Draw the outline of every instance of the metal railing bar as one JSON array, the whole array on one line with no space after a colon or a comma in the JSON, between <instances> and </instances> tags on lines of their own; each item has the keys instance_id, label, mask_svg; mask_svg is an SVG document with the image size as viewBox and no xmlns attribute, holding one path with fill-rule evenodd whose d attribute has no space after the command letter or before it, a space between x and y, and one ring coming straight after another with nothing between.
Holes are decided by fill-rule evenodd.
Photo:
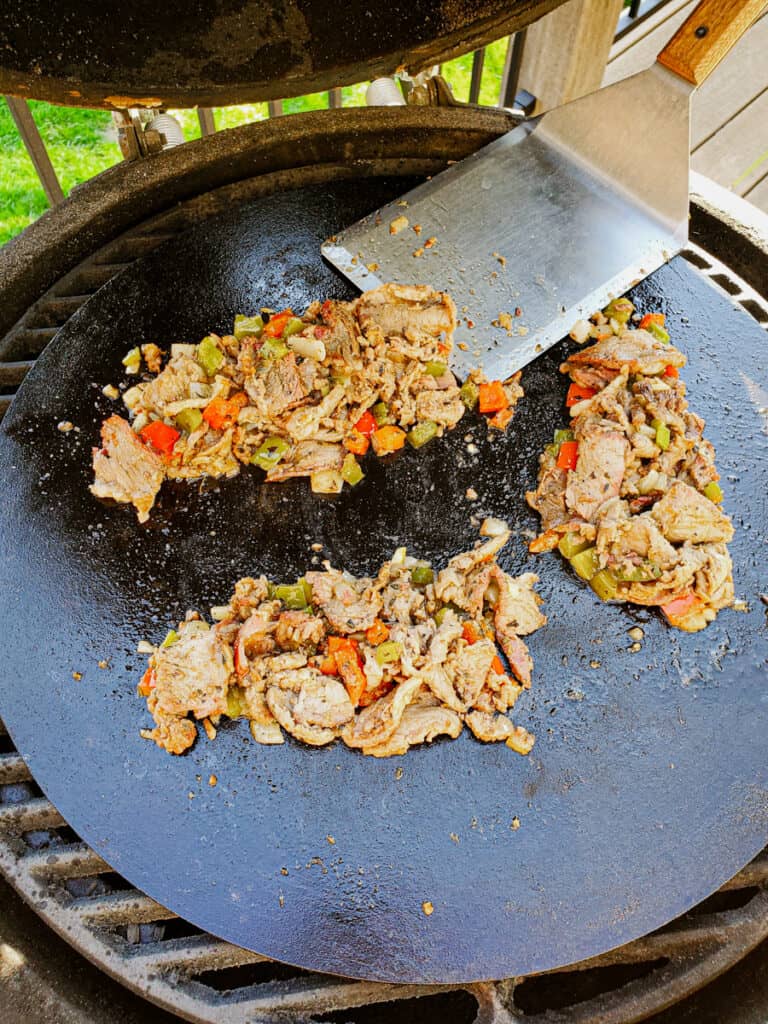
<instances>
[{"instance_id":1,"label":"metal railing bar","mask_svg":"<svg viewBox=\"0 0 768 1024\"><path fill-rule=\"evenodd\" d=\"M202 136L208 136L216 133L214 114L212 108L205 108L197 107L197 114Z\"/></svg>"},{"instance_id":2,"label":"metal railing bar","mask_svg":"<svg viewBox=\"0 0 768 1024\"><path fill-rule=\"evenodd\" d=\"M328 103L329 109L341 109L343 106L343 98L342 89L337 87L328 91Z\"/></svg>"},{"instance_id":3,"label":"metal railing bar","mask_svg":"<svg viewBox=\"0 0 768 1024\"><path fill-rule=\"evenodd\" d=\"M512 107L518 89L519 79L526 39L527 29L523 28L512 36L510 38L507 50L500 88L498 106L503 107Z\"/></svg>"},{"instance_id":4,"label":"metal railing bar","mask_svg":"<svg viewBox=\"0 0 768 1024\"><path fill-rule=\"evenodd\" d=\"M485 47L474 51L472 64L470 86L468 102L475 104L479 103L480 94L485 56Z\"/></svg>"},{"instance_id":5,"label":"metal railing bar","mask_svg":"<svg viewBox=\"0 0 768 1024\"><path fill-rule=\"evenodd\" d=\"M53 206L64 200L64 194L42 138L26 101L17 97L7 96L5 98L14 121L36 172L49 204Z\"/></svg>"},{"instance_id":6,"label":"metal railing bar","mask_svg":"<svg viewBox=\"0 0 768 1024\"><path fill-rule=\"evenodd\" d=\"M283 115L283 109L282 100L270 100L268 103L268 117L275 117Z\"/></svg>"},{"instance_id":7,"label":"metal railing bar","mask_svg":"<svg viewBox=\"0 0 768 1024\"><path fill-rule=\"evenodd\" d=\"M620 13L614 38L614 43L622 38L655 12L670 2L670 0L632 0L630 7L623 9Z\"/></svg>"}]
</instances>

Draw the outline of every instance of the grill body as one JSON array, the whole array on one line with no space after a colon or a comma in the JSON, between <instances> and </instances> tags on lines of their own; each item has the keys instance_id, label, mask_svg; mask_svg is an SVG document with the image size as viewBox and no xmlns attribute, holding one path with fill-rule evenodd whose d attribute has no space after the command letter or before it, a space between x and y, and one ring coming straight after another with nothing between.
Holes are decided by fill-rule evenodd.
<instances>
[{"instance_id":1,"label":"grill body","mask_svg":"<svg viewBox=\"0 0 768 1024\"><path fill-rule=\"evenodd\" d=\"M311 1015L344 1012L331 1019L356 1020L357 1007L381 1003L390 1020L402 1020L407 1000L419 997L419 1012L456 1020L509 1020L509 1012L524 1020L541 1006L549 1006L551 1021L630 1023L673 1003L732 965L768 935L767 860L762 856L706 905L665 929L618 951L551 976L473 987L469 1002L436 991L407 986L379 986L290 971L198 932L111 874L106 865L74 835L42 795L6 737L0 767L0 866L8 879L73 946L130 988L191 1021L305 1020ZM22 236L14 252L36 254L28 281L10 254L0 254L0 269L15 271L3 279L1 308L11 308L15 320L0 345L0 378L7 397L56 330L103 281L168 238L240 201L309 182L376 174L422 174L435 172L508 127L504 115L467 116L461 111L405 111L368 126L341 112L295 119L291 131L309 140L306 164L297 164L295 149L271 130L243 130L211 154L198 148L198 167L187 153L182 163L170 163L178 151L164 154L141 174L113 179L116 191L98 180ZM768 315L760 294L705 251L727 241L733 262L741 262L757 286L767 263L760 238L717 216L715 206L704 201L693 209L692 235L703 247L692 247L688 256L765 325ZM310 158L319 149L335 158L317 163ZM27 299L14 297L14 281Z\"/></svg>"}]
</instances>

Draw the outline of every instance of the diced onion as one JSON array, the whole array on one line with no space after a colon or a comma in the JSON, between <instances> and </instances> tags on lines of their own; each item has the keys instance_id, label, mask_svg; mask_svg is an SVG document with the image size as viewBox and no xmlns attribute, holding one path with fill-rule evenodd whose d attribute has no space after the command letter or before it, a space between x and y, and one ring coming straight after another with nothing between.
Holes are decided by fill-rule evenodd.
<instances>
[{"instance_id":1,"label":"diced onion","mask_svg":"<svg viewBox=\"0 0 768 1024\"><path fill-rule=\"evenodd\" d=\"M324 361L326 357L326 349L322 340L301 336L290 336L284 340L288 347L302 357L315 359L320 362Z\"/></svg>"},{"instance_id":2,"label":"diced onion","mask_svg":"<svg viewBox=\"0 0 768 1024\"><path fill-rule=\"evenodd\" d=\"M189 344L175 343L171 345L171 359L181 356L187 356L193 358L195 358L197 346L194 344Z\"/></svg>"},{"instance_id":3,"label":"diced onion","mask_svg":"<svg viewBox=\"0 0 768 1024\"><path fill-rule=\"evenodd\" d=\"M342 491L344 482L341 473L337 470L323 470L314 472L310 476L311 489L314 493L331 494L336 494Z\"/></svg>"},{"instance_id":4,"label":"diced onion","mask_svg":"<svg viewBox=\"0 0 768 1024\"><path fill-rule=\"evenodd\" d=\"M137 653L144 654L155 654L156 647L148 641L144 640L140 640L137 645Z\"/></svg>"},{"instance_id":5,"label":"diced onion","mask_svg":"<svg viewBox=\"0 0 768 1024\"><path fill-rule=\"evenodd\" d=\"M589 321L581 319L576 322L570 332L570 337L579 344L584 344L590 337L591 328L592 326Z\"/></svg>"},{"instance_id":6,"label":"diced onion","mask_svg":"<svg viewBox=\"0 0 768 1024\"><path fill-rule=\"evenodd\" d=\"M407 552L407 547L398 547L395 551L391 560L392 565L400 565L404 566L406 562Z\"/></svg>"},{"instance_id":7,"label":"diced onion","mask_svg":"<svg viewBox=\"0 0 768 1024\"><path fill-rule=\"evenodd\" d=\"M126 390L123 396L124 403L129 410L134 410L141 402L145 385L136 385Z\"/></svg>"},{"instance_id":8,"label":"diced onion","mask_svg":"<svg viewBox=\"0 0 768 1024\"><path fill-rule=\"evenodd\" d=\"M221 621L227 618L231 613L231 609L229 605L223 606L215 606L210 609L211 616L214 621Z\"/></svg>"},{"instance_id":9,"label":"diced onion","mask_svg":"<svg viewBox=\"0 0 768 1024\"><path fill-rule=\"evenodd\" d=\"M489 517L484 520L479 531L482 536L491 537L497 537L507 533L509 528L503 520L497 518Z\"/></svg>"}]
</instances>

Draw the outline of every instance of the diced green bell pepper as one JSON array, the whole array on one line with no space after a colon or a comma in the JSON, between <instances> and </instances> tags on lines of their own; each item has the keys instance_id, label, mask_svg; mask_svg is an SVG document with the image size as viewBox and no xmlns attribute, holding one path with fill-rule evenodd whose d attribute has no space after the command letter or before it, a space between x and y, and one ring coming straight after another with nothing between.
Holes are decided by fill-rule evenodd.
<instances>
[{"instance_id":1,"label":"diced green bell pepper","mask_svg":"<svg viewBox=\"0 0 768 1024\"><path fill-rule=\"evenodd\" d=\"M271 337L267 337L259 350L259 356L263 359L277 359L287 355L289 350L286 344L280 339L276 339Z\"/></svg>"},{"instance_id":2,"label":"diced green bell pepper","mask_svg":"<svg viewBox=\"0 0 768 1024\"><path fill-rule=\"evenodd\" d=\"M599 566L596 547L589 547L578 553L570 559L570 563L577 575L585 580L590 581L595 574L599 571Z\"/></svg>"},{"instance_id":3,"label":"diced green bell pepper","mask_svg":"<svg viewBox=\"0 0 768 1024\"><path fill-rule=\"evenodd\" d=\"M402 651L402 644L395 641L387 641L377 646L375 653L375 659L380 666L396 661L401 657Z\"/></svg>"},{"instance_id":4,"label":"diced green bell pepper","mask_svg":"<svg viewBox=\"0 0 768 1024\"><path fill-rule=\"evenodd\" d=\"M227 697L227 707L226 714L231 719L239 718L243 713L242 701L243 693L239 686L233 686L228 690Z\"/></svg>"},{"instance_id":5,"label":"diced green bell pepper","mask_svg":"<svg viewBox=\"0 0 768 1024\"><path fill-rule=\"evenodd\" d=\"M298 317L292 317L287 322L284 328L283 327L282 337L286 338L299 333L305 328L306 324Z\"/></svg>"},{"instance_id":6,"label":"diced green bell pepper","mask_svg":"<svg viewBox=\"0 0 768 1024\"><path fill-rule=\"evenodd\" d=\"M171 629L167 634L161 645L160 644L161 648L166 648L177 642L180 638L178 632L175 630Z\"/></svg>"},{"instance_id":7,"label":"diced green bell pepper","mask_svg":"<svg viewBox=\"0 0 768 1024\"><path fill-rule=\"evenodd\" d=\"M214 376L216 372L221 366L224 361L224 354L211 336L205 336L197 347L196 356L198 362L209 377Z\"/></svg>"},{"instance_id":8,"label":"diced green bell pepper","mask_svg":"<svg viewBox=\"0 0 768 1024\"><path fill-rule=\"evenodd\" d=\"M611 570L616 579L622 582L645 582L656 579L660 576L662 571L660 567L654 563L646 560L642 564L625 568L618 568Z\"/></svg>"},{"instance_id":9,"label":"diced green bell pepper","mask_svg":"<svg viewBox=\"0 0 768 1024\"><path fill-rule=\"evenodd\" d=\"M248 336L261 337L264 325L264 321L260 315L250 316L239 314L235 316L233 333L236 339L239 341Z\"/></svg>"},{"instance_id":10,"label":"diced green bell pepper","mask_svg":"<svg viewBox=\"0 0 768 1024\"><path fill-rule=\"evenodd\" d=\"M590 581L590 585L598 597L603 601L607 601L613 599L616 594L618 585L616 578L610 570L604 569L595 574Z\"/></svg>"},{"instance_id":11,"label":"diced green bell pepper","mask_svg":"<svg viewBox=\"0 0 768 1024\"><path fill-rule=\"evenodd\" d=\"M555 444L559 445L566 441L570 441L574 440L574 432L569 429L555 429L553 439Z\"/></svg>"},{"instance_id":12,"label":"diced green bell pepper","mask_svg":"<svg viewBox=\"0 0 768 1024\"><path fill-rule=\"evenodd\" d=\"M345 456L341 471L342 478L352 487L356 486L365 476L361 468L354 455L350 452Z\"/></svg>"},{"instance_id":13,"label":"diced green bell pepper","mask_svg":"<svg viewBox=\"0 0 768 1024\"><path fill-rule=\"evenodd\" d=\"M591 541L584 539L580 534L573 532L569 532L562 536L558 545L559 552L570 561L573 557L586 550L591 546Z\"/></svg>"},{"instance_id":14,"label":"diced green bell pepper","mask_svg":"<svg viewBox=\"0 0 768 1024\"><path fill-rule=\"evenodd\" d=\"M670 335L661 325L654 322L650 322L645 329L654 336L658 340L664 343L670 343Z\"/></svg>"},{"instance_id":15,"label":"diced green bell pepper","mask_svg":"<svg viewBox=\"0 0 768 1024\"><path fill-rule=\"evenodd\" d=\"M476 408L479 398L479 388L473 381L468 379L463 384L460 389L460 397L467 409L471 411Z\"/></svg>"},{"instance_id":16,"label":"diced green bell pepper","mask_svg":"<svg viewBox=\"0 0 768 1024\"><path fill-rule=\"evenodd\" d=\"M329 393L331 389L331 384L326 380L322 380L317 387L317 389L322 397L326 397Z\"/></svg>"},{"instance_id":17,"label":"diced green bell pepper","mask_svg":"<svg viewBox=\"0 0 768 1024\"><path fill-rule=\"evenodd\" d=\"M433 582L434 578L434 573L432 567L425 563L421 563L413 567L411 571L411 580L414 585L419 586L424 586Z\"/></svg>"},{"instance_id":18,"label":"diced green bell pepper","mask_svg":"<svg viewBox=\"0 0 768 1024\"><path fill-rule=\"evenodd\" d=\"M292 447L286 439L275 436L267 438L251 457L250 462L267 471L277 465L285 454Z\"/></svg>"},{"instance_id":19,"label":"diced green bell pepper","mask_svg":"<svg viewBox=\"0 0 768 1024\"><path fill-rule=\"evenodd\" d=\"M200 426L203 420L202 413L199 408L190 407L180 411L175 418L176 425L179 429L191 434Z\"/></svg>"},{"instance_id":20,"label":"diced green bell pepper","mask_svg":"<svg viewBox=\"0 0 768 1024\"><path fill-rule=\"evenodd\" d=\"M302 586L305 596L308 607L312 602L312 588L308 581L302 576L297 582Z\"/></svg>"},{"instance_id":21,"label":"diced green bell pepper","mask_svg":"<svg viewBox=\"0 0 768 1024\"><path fill-rule=\"evenodd\" d=\"M282 601L290 610L304 610L308 607L307 597L303 586L300 582L295 584L289 584L279 585L275 587L275 598Z\"/></svg>"},{"instance_id":22,"label":"diced green bell pepper","mask_svg":"<svg viewBox=\"0 0 768 1024\"><path fill-rule=\"evenodd\" d=\"M389 417L389 409L386 403L381 400L372 407L371 412L378 426L381 426L387 424Z\"/></svg>"},{"instance_id":23,"label":"diced green bell pepper","mask_svg":"<svg viewBox=\"0 0 768 1024\"><path fill-rule=\"evenodd\" d=\"M666 424L658 423L656 430L655 443L661 450L665 451L669 448L671 441L671 436L669 428Z\"/></svg>"},{"instance_id":24,"label":"diced green bell pepper","mask_svg":"<svg viewBox=\"0 0 768 1024\"><path fill-rule=\"evenodd\" d=\"M627 323L635 308L631 301L624 297L613 299L603 310L604 315L610 319L614 319L623 326Z\"/></svg>"},{"instance_id":25,"label":"diced green bell pepper","mask_svg":"<svg viewBox=\"0 0 768 1024\"><path fill-rule=\"evenodd\" d=\"M723 499L723 492L719 485L716 481L710 481L705 487L703 493L709 500L715 503L720 503Z\"/></svg>"},{"instance_id":26,"label":"diced green bell pepper","mask_svg":"<svg viewBox=\"0 0 768 1024\"><path fill-rule=\"evenodd\" d=\"M409 444L416 449L420 448L436 436L438 429L437 424L433 421L425 421L415 425L407 434L407 439Z\"/></svg>"},{"instance_id":27,"label":"diced green bell pepper","mask_svg":"<svg viewBox=\"0 0 768 1024\"><path fill-rule=\"evenodd\" d=\"M425 367L425 370L427 374L436 378L442 377L447 371L447 364L436 361L428 361Z\"/></svg>"}]
</instances>

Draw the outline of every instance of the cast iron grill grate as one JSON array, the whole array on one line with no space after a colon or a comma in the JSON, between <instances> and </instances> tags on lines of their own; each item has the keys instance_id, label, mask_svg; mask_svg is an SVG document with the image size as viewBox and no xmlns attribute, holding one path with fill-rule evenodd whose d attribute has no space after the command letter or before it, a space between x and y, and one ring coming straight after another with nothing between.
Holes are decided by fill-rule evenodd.
<instances>
[{"instance_id":1,"label":"cast iron grill grate","mask_svg":"<svg viewBox=\"0 0 768 1024\"><path fill-rule=\"evenodd\" d=\"M361 1024L430 1019L483 1024L543 1020L550 1024L632 1024L685 998L740 960L768 936L768 849L707 901L659 931L599 957L547 974L466 987L443 988L377 984L322 976L281 965L206 934L132 887L82 842L42 794L0 722L0 870L52 928L106 972L156 1004L191 1021L230 1024L325 1021ZM104 283L173 236L218 210L210 198L177 207L108 243L58 281L24 315L0 343L0 415L7 408L18 385L62 324ZM768 302L707 251L692 245L684 254L712 283L741 305L768 331Z\"/></svg>"}]
</instances>

